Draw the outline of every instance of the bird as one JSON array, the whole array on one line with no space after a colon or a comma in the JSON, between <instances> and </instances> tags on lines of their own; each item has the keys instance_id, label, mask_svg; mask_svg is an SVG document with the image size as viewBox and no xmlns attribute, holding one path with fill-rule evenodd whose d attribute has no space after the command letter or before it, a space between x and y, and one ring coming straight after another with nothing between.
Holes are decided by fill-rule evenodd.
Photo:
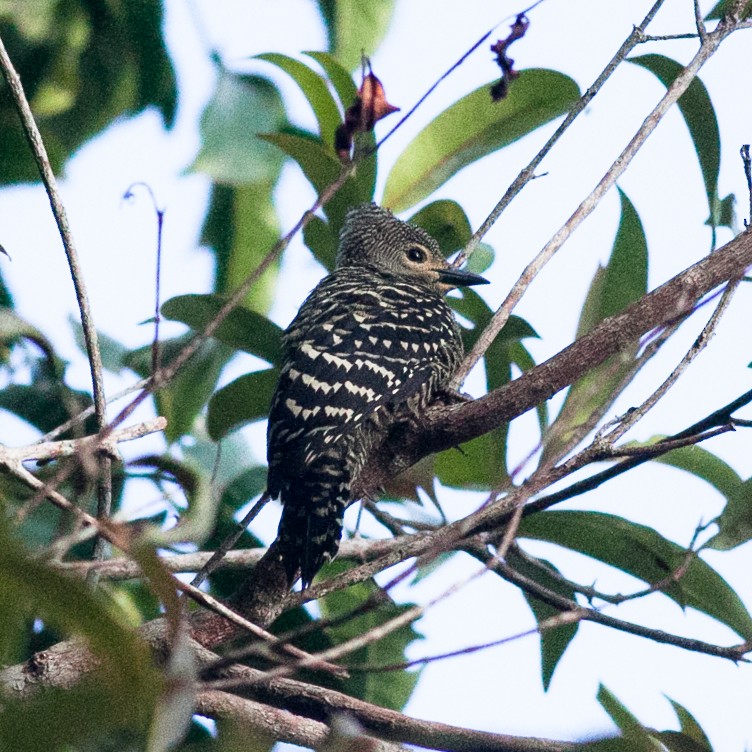
<instances>
[{"instance_id":1,"label":"bird","mask_svg":"<svg viewBox=\"0 0 752 752\"><path fill-rule=\"evenodd\" d=\"M464 354L459 327L444 296L453 288L488 283L483 276L451 267L441 253L438 242L424 230L399 219L389 210L370 202L348 211L342 226L334 271L323 279L308 296L281 338L283 355L277 387L271 403L267 430L268 494L283 503L276 545L291 587L299 574L303 590L309 587L320 568L336 555L342 534L344 511L351 499L352 487L371 453L397 423L414 421L443 393L460 394L447 387Z\"/></svg>"}]
</instances>

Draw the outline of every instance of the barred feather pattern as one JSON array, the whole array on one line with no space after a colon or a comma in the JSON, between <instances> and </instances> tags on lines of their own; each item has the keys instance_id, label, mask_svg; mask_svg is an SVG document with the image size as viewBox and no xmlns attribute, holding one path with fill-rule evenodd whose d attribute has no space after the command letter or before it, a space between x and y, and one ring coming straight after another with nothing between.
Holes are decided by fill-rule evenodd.
<instances>
[{"instance_id":1,"label":"barred feather pattern","mask_svg":"<svg viewBox=\"0 0 752 752\"><path fill-rule=\"evenodd\" d=\"M321 566L336 554L341 536L344 510L351 499L351 484L361 471L373 447L380 442L395 423L412 420L421 413L454 372L464 354L459 329L444 298L435 287L404 278L365 264L340 268L323 280L312 292L284 334L284 360L268 423L268 490L273 499L279 497L283 505L277 543L290 581L298 570L305 589Z\"/></svg>"}]
</instances>

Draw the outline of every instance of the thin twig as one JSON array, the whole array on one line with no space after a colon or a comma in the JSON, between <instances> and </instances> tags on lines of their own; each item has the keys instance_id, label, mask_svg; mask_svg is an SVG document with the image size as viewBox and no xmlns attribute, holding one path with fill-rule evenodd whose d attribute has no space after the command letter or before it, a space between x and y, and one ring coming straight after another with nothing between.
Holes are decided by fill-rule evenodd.
<instances>
[{"instance_id":1,"label":"thin twig","mask_svg":"<svg viewBox=\"0 0 752 752\"><path fill-rule=\"evenodd\" d=\"M631 409L611 431L600 437L601 441L612 445L636 424L651 409L660 401L708 344L712 338L723 315L727 310L733 296L741 281L737 279L728 283L712 315L698 337L676 367L652 395L638 407Z\"/></svg>"},{"instance_id":2,"label":"thin twig","mask_svg":"<svg viewBox=\"0 0 752 752\"><path fill-rule=\"evenodd\" d=\"M709 34L692 60L678 75L619 156L587 197L583 200L575 211L544 247L526 267L503 303L495 313L488 325L478 338L452 380L452 386L458 386L482 356L501 330L524 293L538 274L585 218L591 214L616 181L624 172L642 146L670 108L686 90L702 66L726 37L736 29L733 23L721 21L715 30Z\"/></svg>"},{"instance_id":3,"label":"thin twig","mask_svg":"<svg viewBox=\"0 0 752 752\"><path fill-rule=\"evenodd\" d=\"M63 245L74 287L79 309L90 369L97 427L101 431L106 425L106 401L103 380L103 370L97 334L92 315L87 291L64 205L60 197L55 177L43 141L27 99L20 78L9 57L3 42L0 37L0 67L11 92L15 105L45 188ZM99 459L100 476L97 480L98 501L97 516L101 518L110 517L112 493L111 460L104 454ZM97 539L93 556L99 560L105 556L104 541Z\"/></svg>"},{"instance_id":4,"label":"thin twig","mask_svg":"<svg viewBox=\"0 0 752 752\"><path fill-rule=\"evenodd\" d=\"M490 555L484 547L478 547L472 553L481 561L488 562L491 569L526 592L553 607L566 612L575 610L579 612L580 619L604 625L617 630L649 639L655 642L672 645L686 650L724 658L737 662L748 662L744 656L751 648L747 644L725 647L677 635L631 623L612 617L597 610L580 606L577 602L548 589L531 579L521 574L504 562Z\"/></svg>"},{"instance_id":5,"label":"thin twig","mask_svg":"<svg viewBox=\"0 0 752 752\"><path fill-rule=\"evenodd\" d=\"M555 144L597 94L603 85L634 47L641 42L640 36L666 0L657 0L639 25L634 28L593 84L574 105L563 121L541 149L518 175L486 219L475 232L466 246L453 262L453 266L460 267L473 252L485 235L516 196L535 175L535 170ZM461 384L470 369L468 368L459 379L455 379L455 386Z\"/></svg>"},{"instance_id":6,"label":"thin twig","mask_svg":"<svg viewBox=\"0 0 752 752\"><path fill-rule=\"evenodd\" d=\"M268 492L264 492L259 499L251 508L237 525L236 530L225 538L217 549L206 563L202 567L195 576L190 584L194 587L199 587L206 579L220 564L224 558L237 542L247 528L268 502L270 499Z\"/></svg>"}]
</instances>

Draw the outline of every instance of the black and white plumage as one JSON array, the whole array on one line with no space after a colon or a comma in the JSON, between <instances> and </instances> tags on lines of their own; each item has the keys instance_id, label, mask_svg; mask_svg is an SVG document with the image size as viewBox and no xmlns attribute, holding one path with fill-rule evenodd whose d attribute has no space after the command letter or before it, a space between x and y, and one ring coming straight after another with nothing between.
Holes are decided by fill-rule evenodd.
<instances>
[{"instance_id":1,"label":"black and white plumage","mask_svg":"<svg viewBox=\"0 0 752 752\"><path fill-rule=\"evenodd\" d=\"M421 229L401 221L373 203L356 208L347 215L341 235L336 270L320 282L305 301L283 337L284 362L270 412L267 435L268 493L284 504L276 543L291 583L298 572L306 588L322 565L336 554L341 536L344 510L351 499L351 487L371 452L394 424L420 414L452 376L463 355L459 329L443 294L456 286L486 283L481 276L449 268L436 241Z\"/></svg>"}]
</instances>

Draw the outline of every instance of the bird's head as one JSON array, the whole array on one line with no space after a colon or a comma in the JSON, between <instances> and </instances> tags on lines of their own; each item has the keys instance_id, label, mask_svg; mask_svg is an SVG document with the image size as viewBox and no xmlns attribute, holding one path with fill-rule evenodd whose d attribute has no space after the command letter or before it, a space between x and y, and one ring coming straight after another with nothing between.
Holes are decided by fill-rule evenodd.
<instances>
[{"instance_id":1,"label":"bird's head","mask_svg":"<svg viewBox=\"0 0 752 752\"><path fill-rule=\"evenodd\" d=\"M386 273L431 287L443 294L456 287L489 283L486 279L477 274L452 268L442 255L437 241L422 229L397 219L390 211L371 203L354 208L347 215L342 229L336 264L337 268L352 266L369 266Z\"/></svg>"}]
</instances>

